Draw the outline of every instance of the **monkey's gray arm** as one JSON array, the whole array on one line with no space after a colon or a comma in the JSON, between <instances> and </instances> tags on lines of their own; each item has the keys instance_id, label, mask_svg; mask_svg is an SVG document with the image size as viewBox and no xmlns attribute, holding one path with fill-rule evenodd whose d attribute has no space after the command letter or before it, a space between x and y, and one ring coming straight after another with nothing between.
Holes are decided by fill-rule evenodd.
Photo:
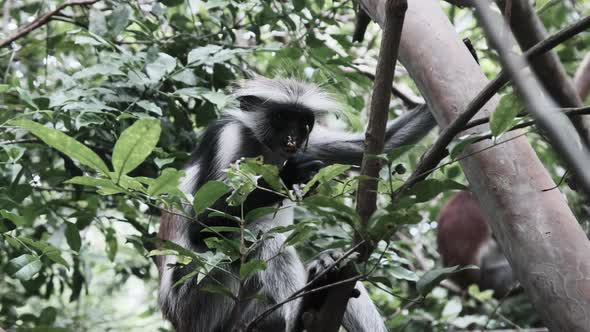
<instances>
[{"instance_id":1,"label":"monkey's gray arm","mask_svg":"<svg viewBox=\"0 0 590 332\"><path fill-rule=\"evenodd\" d=\"M323 161L328 164L337 163L359 165L361 164L364 147L364 134L360 133L346 133L329 130L320 126L313 129L309 139L309 145L305 153L316 159ZM411 111L406 113L389 123L386 133L385 151L389 151L397 147L416 143L430 132L436 123L426 104L424 104Z\"/></svg>"}]
</instances>

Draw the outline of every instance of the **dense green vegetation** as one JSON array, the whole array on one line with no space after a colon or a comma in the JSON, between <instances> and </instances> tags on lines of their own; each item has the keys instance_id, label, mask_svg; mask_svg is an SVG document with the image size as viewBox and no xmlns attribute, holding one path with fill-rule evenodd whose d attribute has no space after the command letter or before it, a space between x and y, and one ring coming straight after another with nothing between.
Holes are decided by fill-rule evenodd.
<instances>
[{"instance_id":1,"label":"dense green vegetation","mask_svg":"<svg viewBox=\"0 0 590 332\"><path fill-rule=\"evenodd\" d=\"M333 94L343 106L342 112L324 119L328 125L362 131L371 87L380 34L378 27L372 23L363 43L352 43L356 4L352 1L299 0L294 1L230 0L202 1L194 0L129 1L110 0L65 9L47 24L0 50L0 328L45 331L151 331L171 329L157 310L157 272L151 257L165 253L177 255L182 262L200 262L193 275L202 275L215 266L239 258L239 240L211 240L209 254L196 254L168 244L157 250L155 240L160 208L170 210L194 201L176 189L182 170L204 127L234 101L229 94L234 81L254 76L293 76L318 83ZM363 234L380 243L378 249L362 271L369 272L369 288L393 331L445 331L452 327L527 327L539 322L523 295L500 301L472 286L464 295L424 280L442 274L437 256L434 235L436 213L449 194L467 184L456 161L436 171L430 179L418 185L404 204L390 205L390 194L407 176L398 164L411 171L432 137L401 156L399 151L389 154L381 178L379 211ZM300 207L290 240L306 258L326 248L349 248L359 221L352 202L358 179L347 165L336 165L323 170L317 178L318 194L306 199L291 194ZM221 194L233 189L232 199L236 205L255 187L255 176L261 174L276 190L288 194L277 180L276 168L261 164L259 160L247 160L229 170L230 184L214 183L201 191L194 210L202 211ZM0 40L63 2L55 0L3 0ZM480 56L483 70L490 76L500 71L496 55L489 50L470 10L442 4L462 37L470 38ZM589 12L590 1L536 1L548 30L562 28ZM590 48L590 34L582 34L557 49L570 75ZM508 88L491 128L498 137L513 123L517 102ZM556 182L565 171L541 137L532 131L529 137ZM563 186L581 223L588 220L578 195ZM398 70L395 81L410 94L419 94L404 70ZM241 278L266 267L261 260L242 265ZM391 118L406 108L397 97L392 102ZM250 244L260 240L260 234L246 234ZM243 216L237 224L244 226L253 216Z\"/></svg>"}]
</instances>

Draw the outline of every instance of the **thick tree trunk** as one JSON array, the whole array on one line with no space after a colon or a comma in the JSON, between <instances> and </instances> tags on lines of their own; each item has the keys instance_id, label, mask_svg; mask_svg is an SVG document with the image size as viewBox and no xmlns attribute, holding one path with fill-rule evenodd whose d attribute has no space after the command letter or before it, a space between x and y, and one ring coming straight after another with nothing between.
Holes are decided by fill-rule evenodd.
<instances>
[{"instance_id":1,"label":"thick tree trunk","mask_svg":"<svg viewBox=\"0 0 590 332\"><path fill-rule=\"evenodd\" d=\"M493 230L501 246L527 293L547 325L553 331L590 331L590 243L558 190L541 191L553 187L554 183L525 138L521 137L463 160L461 164L472 188L480 200L491 221ZM409 1L400 50L400 59L416 82L423 95L431 106L439 123L442 128L455 118L485 85L487 80L435 0ZM368 14L381 25L384 20L383 0L364 0L363 5ZM486 116L497 107L497 99L492 99L478 116ZM480 143L471 147L466 153L477 151L490 143ZM517 136L522 132L517 131L504 138ZM480 126L473 131L483 131L488 127Z\"/></svg>"}]
</instances>

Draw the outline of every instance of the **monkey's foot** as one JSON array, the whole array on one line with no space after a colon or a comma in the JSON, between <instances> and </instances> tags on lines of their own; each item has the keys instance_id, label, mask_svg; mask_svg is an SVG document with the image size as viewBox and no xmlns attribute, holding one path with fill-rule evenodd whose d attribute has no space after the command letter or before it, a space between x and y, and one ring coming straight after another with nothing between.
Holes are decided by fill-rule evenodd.
<instances>
[{"instance_id":1,"label":"monkey's foot","mask_svg":"<svg viewBox=\"0 0 590 332\"><path fill-rule=\"evenodd\" d=\"M318 281L328 279L333 273L337 272L339 268L339 264L335 264L343 255L342 251L338 249L329 249L319 254L305 265L308 272L308 282L315 279L317 276L322 275Z\"/></svg>"}]
</instances>

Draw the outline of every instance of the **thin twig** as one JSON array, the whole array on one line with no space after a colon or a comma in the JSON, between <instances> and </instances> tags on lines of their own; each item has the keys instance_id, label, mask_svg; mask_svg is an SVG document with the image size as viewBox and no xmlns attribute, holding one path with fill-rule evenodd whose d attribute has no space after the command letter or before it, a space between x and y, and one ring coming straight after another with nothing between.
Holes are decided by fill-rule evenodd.
<instances>
[{"instance_id":1,"label":"thin twig","mask_svg":"<svg viewBox=\"0 0 590 332\"><path fill-rule=\"evenodd\" d=\"M583 106L585 107L567 108L560 108L556 109L564 114L569 117L579 115L586 115L590 114L590 106ZM465 130L484 124L489 123L491 117L485 117L476 119L469 122L464 128ZM522 112L517 115L517 117L523 117L529 114L525 112Z\"/></svg>"},{"instance_id":2,"label":"thin twig","mask_svg":"<svg viewBox=\"0 0 590 332\"><path fill-rule=\"evenodd\" d=\"M18 39L23 37L27 35L33 31L41 27L50 21L52 17L60 13L64 9L71 6L82 5L91 5L101 0L73 0L59 6L54 10L45 13L38 17L32 22L19 29L16 33L1 41L0 42L0 48L5 47L13 42Z\"/></svg>"}]
</instances>

